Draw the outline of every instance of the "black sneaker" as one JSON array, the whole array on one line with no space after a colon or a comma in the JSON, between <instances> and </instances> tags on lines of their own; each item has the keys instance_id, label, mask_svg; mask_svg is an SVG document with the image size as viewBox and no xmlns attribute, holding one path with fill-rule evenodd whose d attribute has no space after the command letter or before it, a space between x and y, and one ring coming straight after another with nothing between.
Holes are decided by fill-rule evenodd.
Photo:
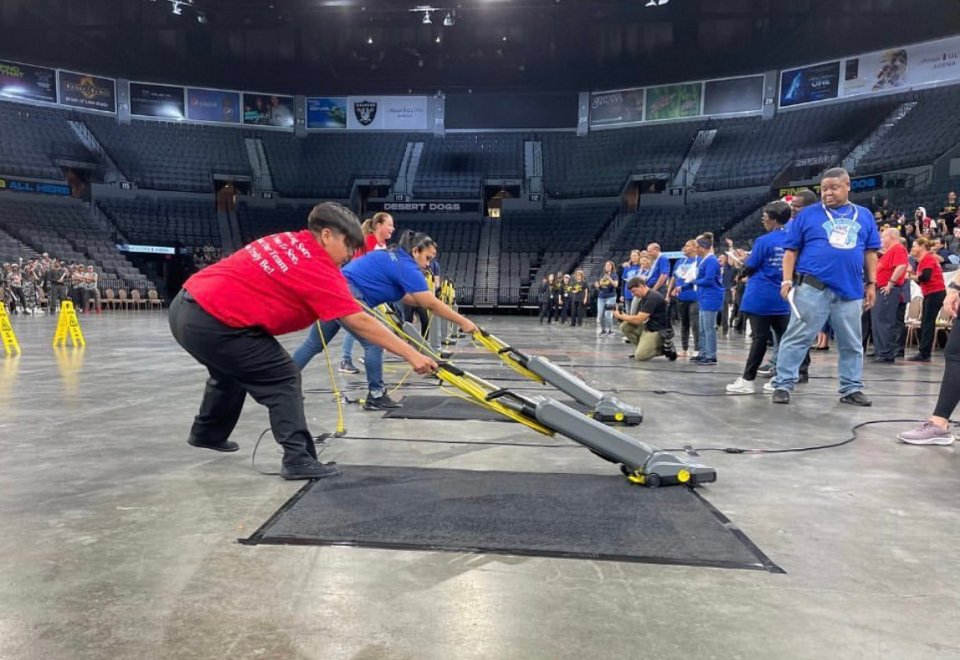
<instances>
[{"instance_id":1,"label":"black sneaker","mask_svg":"<svg viewBox=\"0 0 960 660\"><path fill-rule=\"evenodd\" d=\"M359 374L359 370L349 361L341 361L339 366L338 371L342 373Z\"/></svg>"},{"instance_id":2,"label":"black sneaker","mask_svg":"<svg viewBox=\"0 0 960 660\"><path fill-rule=\"evenodd\" d=\"M808 383L809 381L809 375L805 373L801 373L798 377L798 383Z\"/></svg>"},{"instance_id":3,"label":"black sneaker","mask_svg":"<svg viewBox=\"0 0 960 660\"><path fill-rule=\"evenodd\" d=\"M290 480L297 480L318 479L335 476L340 474L334 462L324 464L314 460L309 462L297 463L290 464L284 463L282 465L280 475L283 479Z\"/></svg>"},{"instance_id":4,"label":"black sneaker","mask_svg":"<svg viewBox=\"0 0 960 660\"><path fill-rule=\"evenodd\" d=\"M780 404L790 404L790 391L783 389L776 389L772 396L772 402Z\"/></svg>"},{"instance_id":5,"label":"black sneaker","mask_svg":"<svg viewBox=\"0 0 960 660\"><path fill-rule=\"evenodd\" d=\"M841 403L864 407L868 407L872 406L872 401L865 396L860 390L839 398Z\"/></svg>"},{"instance_id":6,"label":"black sneaker","mask_svg":"<svg viewBox=\"0 0 960 660\"><path fill-rule=\"evenodd\" d=\"M918 353L910 358L909 357L909 361L914 362L931 362L931 358Z\"/></svg>"},{"instance_id":7,"label":"black sneaker","mask_svg":"<svg viewBox=\"0 0 960 660\"><path fill-rule=\"evenodd\" d=\"M208 449L226 453L235 452L240 448L237 442L227 440L223 442L210 444L201 442L192 436L187 439L188 444L194 447Z\"/></svg>"},{"instance_id":8,"label":"black sneaker","mask_svg":"<svg viewBox=\"0 0 960 660\"><path fill-rule=\"evenodd\" d=\"M892 364L896 362L895 358L887 357L875 357L871 359L871 363L878 364Z\"/></svg>"},{"instance_id":9,"label":"black sneaker","mask_svg":"<svg viewBox=\"0 0 960 660\"><path fill-rule=\"evenodd\" d=\"M402 407L402 404L391 399L387 393L384 393L381 397L376 397L368 396L365 401L363 406L365 410L385 410L396 409Z\"/></svg>"}]
</instances>

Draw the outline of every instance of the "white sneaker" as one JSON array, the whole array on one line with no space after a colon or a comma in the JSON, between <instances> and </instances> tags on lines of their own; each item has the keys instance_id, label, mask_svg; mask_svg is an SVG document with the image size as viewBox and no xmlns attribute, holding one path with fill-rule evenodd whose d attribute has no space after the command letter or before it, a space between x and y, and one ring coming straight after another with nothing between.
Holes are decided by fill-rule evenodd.
<instances>
[{"instance_id":1,"label":"white sneaker","mask_svg":"<svg viewBox=\"0 0 960 660\"><path fill-rule=\"evenodd\" d=\"M735 382L726 386L726 390L728 394L751 394L755 393L755 387L753 381L747 381L739 376Z\"/></svg>"},{"instance_id":2,"label":"white sneaker","mask_svg":"<svg viewBox=\"0 0 960 660\"><path fill-rule=\"evenodd\" d=\"M772 384L771 382L768 382L764 384L763 388L763 392L772 394L776 389Z\"/></svg>"}]
</instances>

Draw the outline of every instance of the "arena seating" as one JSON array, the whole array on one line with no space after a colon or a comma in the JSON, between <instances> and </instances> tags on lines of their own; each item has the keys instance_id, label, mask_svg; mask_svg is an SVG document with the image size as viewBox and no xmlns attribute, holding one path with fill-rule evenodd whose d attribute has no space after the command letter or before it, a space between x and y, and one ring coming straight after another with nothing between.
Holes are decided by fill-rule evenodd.
<instances>
[{"instance_id":1,"label":"arena seating","mask_svg":"<svg viewBox=\"0 0 960 660\"><path fill-rule=\"evenodd\" d=\"M311 134L301 140L289 134L262 131L255 135L261 139L268 159L275 188L281 194L290 197L318 199L345 199L349 197L353 179L358 178L386 178L393 179L396 175L403 157L407 138L406 134L381 133L368 135L346 134Z\"/></svg>"},{"instance_id":2,"label":"arena seating","mask_svg":"<svg viewBox=\"0 0 960 660\"><path fill-rule=\"evenodd\" d=\"M244 176L251 176L251 171L245 148L243 130L237 129L195 125L172 122L158 122L133 120L130 125L121 125L112 117L83 114L82 119L123 173L141 188L190 192L213 192L213 174Z\"/></svg>"},{"instance_id":3,"label":"arena seating","mask_svg":"<svg viewBox=\"0 0 960 660\"><path fill-rule=\"evenodd\" d=\"M820 158L829 165L837 165L861 141L871 133L903 100L901 95L783 112L766 122L758 117L719 121L712 124L718 132L705 157L693 185L697 190L720 190L769 184L780 171L794 160L806 158Z\"/></svg>"},{"instance_id":4,"label":"arena seating","mask_svg":"<svg viewBox=\"0 0 960 660\"><path fill-rule=\"evenodd\" d=\"M206 244L221 247L221 241L212 194L209 202L178 199L166 199L158 200L142 197L131 199L105 199L98 202L99 206L131 243L159 245L169 245L177 243L184 246L202 246Z\"/></svg>"},{"instance_id":5,"label":"arena seating","mask_svg":"<svg viewBox=\"0 0 960 660\"><path fill-rule=\"evenodd\" d=\"M652 126L602 131L579 137L571 133L545 133L539 136L543 143L544 186L552 197L582 197L619 195L629 175L635 173L673 173L678 169L701 126L700 122L684 122Z\"/></svg>"},{"instance_id":6,"label":"arena seating","mask_svg":"<svg viewBox=\"0 0 960 660\"><path fill-rule=\"evenodd\" d=\"M88 203L71 199L42 202L35 200L21 200L4 197L0 199L0 227L37 253L47 252L52 257L70 262L93 263L105 286L117 286L121 281L128 287L143 288L148 284L147 277L117 251L115 230L104 221L92 213Z\"/></svg>"},{"instance_id":7,"label":"arena seating","mask_svg":"<svg viewBox=\"0 0 960 660\"><path fill-rule=\"evenodd\" d=\"M82 156L89 160L89 155L68 124L70 113L65 110L39 107L15 103L1 102L0 107L0 171L8 174L58 180L63 180L63 172L54 164L54 159Z\"/></svg>"},{"instance_id":8,"label":"arena seating","mask_svg":"<svg viewBox=\"0 0 960 660\"><path fill-rule=\"evenodd\" d=\"M418 168L413 190L415 195L427 198L477 198L481 195L483 180L493 178L521 178L523 173L523 141L521 133L483 133L479 134L449 134L442 138L434 137L416 138L424 142L424 148Z\"/></svg>"},{"instance_id":9,"label":"arena seating","mask_svg":"<svg viewBox=\"0 0 960 660\"><path fill-rule=\"evenodd\" d=\"M307 206L293 206L279 205L275 208L259 208L241 204L237 213L243 242L247 243L265 235L286 231L298 231L305 228L311 207Z\"/></svg>"}]
</instances>

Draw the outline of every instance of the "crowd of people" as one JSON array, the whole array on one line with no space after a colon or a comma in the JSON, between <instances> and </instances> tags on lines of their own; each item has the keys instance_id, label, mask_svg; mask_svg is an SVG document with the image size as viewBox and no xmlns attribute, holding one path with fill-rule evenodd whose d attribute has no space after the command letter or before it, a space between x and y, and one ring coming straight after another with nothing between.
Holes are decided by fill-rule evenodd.
<instances>
[{"instance_id":1,"label":"crowd of people","mask_svg":"<svg viewBox=\"0 0 960 660\"><path fill-rule=\"evenodd\" d=\"M43 253L41 256L15 262L3 263L0 273L0 290L3 302L11 314L39 315L47 312L54 314L58 312L62 301L70 299L78 312L83 313L89 310L100 312L99 276L94 266L73 262L67 263Z\"/></svg>"}]
</instances>

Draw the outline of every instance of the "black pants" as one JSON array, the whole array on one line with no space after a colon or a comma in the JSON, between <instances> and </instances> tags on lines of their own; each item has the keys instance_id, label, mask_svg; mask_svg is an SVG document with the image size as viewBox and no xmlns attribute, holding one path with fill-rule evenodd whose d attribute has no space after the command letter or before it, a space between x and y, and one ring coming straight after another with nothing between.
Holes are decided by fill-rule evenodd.
<instances>
[{"instance_id":1,"label":"black pants","mask_svg":"<svg viewBox=\"0 0 960 660\"><path fill-rule=\"evenodd\" d=\"M941 309L946 295L945 291L939 291L925 296L923 300L921 318L921 335L918 353L925 358L929 358L932 352L935 329L936 319Z\"/></svg>"},{"instance_id":2,"label":"black pants","mask_svg":"<svg viewBox=\"0 0 960 660\"><path fill-rule=\"evenodd\" d=\"M758 370L762 364L769 344L775 334L778 342L782 340L789 324L790 314L771 316L761 316L749 313L749 320L752 330L751 343L745 368L743 374L744 380L751 381L755 380Z\"/></svg>"},{"instance_id":3,"label":"black pants","mask_svg":"<svg viewBox=\"0 0 960 660\"><path fill-rule=\"evenodd\" d=\"M554 312L554 298L548 294L542 301L540 305L539 322L543 323L545 317L549 325L552 321L552 319Z\"/></svg>"},{"instance_id":4,"label":"black pants","mask_svg":"<svg viewBox=\"0 0 960 660\"><path fill-rule=\"evenodd\" d=\"M699 306L697 301L692 301L688 302L677 300L677 308L680 320L681 328L680 334L682 351L687 351L689 346L689 334L692 332L694 343L694 350L699 352Z\"/></svg>"},{"instance_id":5,"label":"black pants","mask_svg":"<svg viewBox=\"0 0 960 660\"><path fill-rule=\"evenodd\" d=\"M578 298L572 301L572 315L571 326L583 326L587 304L585 304L582 299Z\"/></svg>"},{"instance_id":6,"label":"black pants","mask_svg":"<svg viewBox=\"0 0 960 660\"><path fill-rule=\"evenodd\" d=\"M412 323L415 315L419 319L420 327L420 331L424 340L428 339L429 324L430 322L427 310L421 306L402 305L403 311L403 317L406 322Z\"/></svg>"},{"instance_id":7,"label":"black pants","mask_svg":"<svg viewBox=\"0 0 960 660\"><path fill-rule=\"evenodd\" d=\"M944 375L941 384L938 400L933 415L949 419L960 402L960 321L955 320L950 333L944 353L945 361Z\"/></svg>"},{"instance_id":8,"label":"black pants","mask_svg":"<svg viewBox=\"0 0 960 660\"><path fill-rule=\"evenodd\" d=\"M896 338L897 352L897 356L903 356L905 352L907 332L905 320L907 307L908 306L907 302L901 301L897 308L897 318L896 323L897 333Z\"/></svg>"},{"instance_id":9,"label":"black pants","mask_svg":"<svg viewBox=\"0 0 960 660\"><path fill-rule=\"evenodd\" d=\"M184 298L185 292L181 291L170 304L169 321L174 338L189 354L206 367L210 373L200 407L190 432L191 436L203 444L220 444L229 438L239 418L247 393L268 408L271 428L275 439L284 449L283 461L287 464L301 464L316 458L316 450L305 419L300 371L287 352L273 336L256 328L232 328L220 322L191 300Z\"/></svg>"},{"instance_id":10,"label":"black pants","mask_svg":"<svg viewBox=\"0 0 960 660\"><path fill-rule=\"evenodd\" d=\"M892 286L889 295L878 289L875 304L870 311L872 322L872 334L875 353L878 358L895 359L898 348L898 333L897 314L900 307L900 299L903 287ZM901 314L901 323L903 318Z\"/></svg>"},{"instance_id":11,"label":"black pants","mask_svg":"<svg viewBox=\"0 0 960 660\"><path fill-rule=\"evenodd\" d=\"M733 292L729 289L725 289L723 303L720 316L720 324L724 335L728 334L730 328L731 310L733 303Z\"/></svg>"},{"instance_id":12,"label":"black pants","mask_svg":"<svg viewBox=\"0 0 960 660\"><path fill-rule=\"evenodd\" d=\"M568 318L571 318L571 324L572 322L572 307L573 301L571 296L566 298L562 299L561 305L560 322L561 324L565 323Z\"/></svg>"}]
</instances>

